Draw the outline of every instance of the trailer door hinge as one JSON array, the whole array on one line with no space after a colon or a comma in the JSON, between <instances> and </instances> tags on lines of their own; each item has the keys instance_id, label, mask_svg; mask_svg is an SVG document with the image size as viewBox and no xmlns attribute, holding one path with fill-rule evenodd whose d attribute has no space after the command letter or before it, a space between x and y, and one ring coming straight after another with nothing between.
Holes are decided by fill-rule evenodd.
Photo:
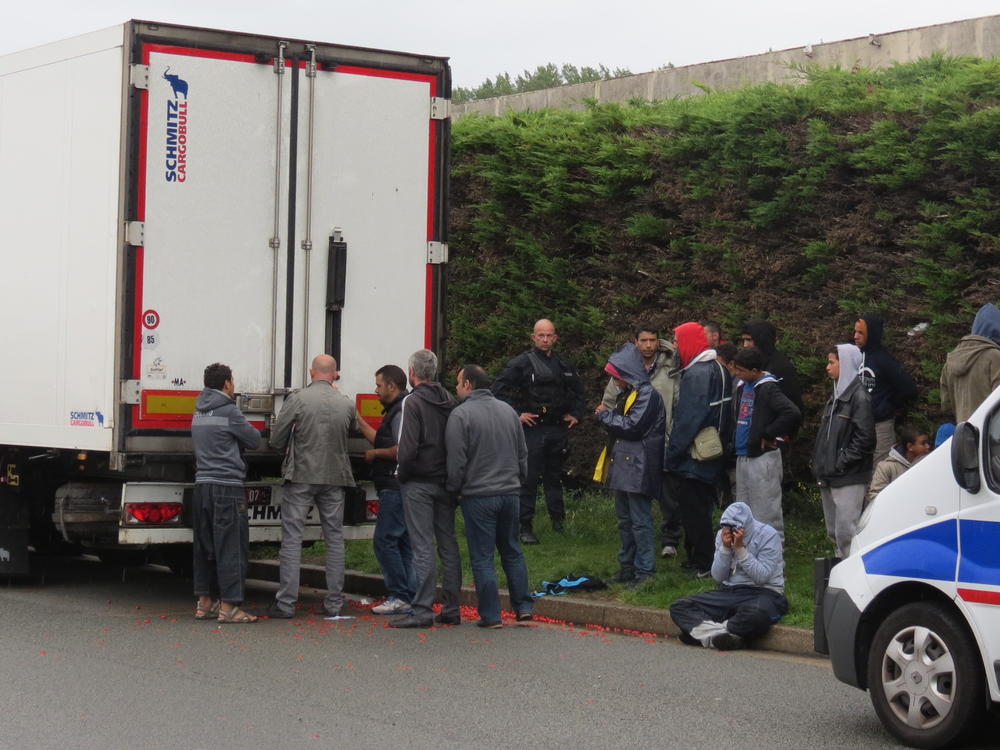
<instances>
[{"instance_id":1,"label":"trailer door hinge","mask_svg":"<svg viewBox=\"0 0 1000 750\"><path fill-rule=\"evenodd\" d=\"M149 86L149 66L142 64L134 64L130 66L130 83L132 87L144 90L148 90Z\"/></svg>"},{"instance_id":2,"label":"trailer door hinge","mask_svg":"<svg viewBox=\"0 0 1000 750\"><path fill-rule=\"evenodd\" d=\"M450 118L450 100L442 97L430 97L430 119L435 120L444 120Z\"/></svg>"},{"instance_id":3,"label":"trailer door hinge","mask_svg":"<svg viewBox=\"0 0 1000 750\"><path fill-rule=\"evenodd\" d=\"M129 405L136 405L140 403L141 389L141 384L139 380L121 380L120 399L121 403Z\"/></svg>"},{"instance_id":4,"label":"trailer door hinge","mask_svg":"<svg viewBox=\"0 0 1000 750\"><path fill-rule=\"evenodd\" d=\"M126 243L135 247L140 247L144 246L144 222L132 221L127 223L126 232Z\"/></svg>"},{"instance_id":5,"label":"trailer door hinge","mask_svg":"<svg viewBox=\"0 0 1000 750\"><path fill-rule=\"evenodd\" d=\"M427 244L427 264L443 264L448 262L448 244L440 242L430 241Z\"/></svg>"}]
</instances>

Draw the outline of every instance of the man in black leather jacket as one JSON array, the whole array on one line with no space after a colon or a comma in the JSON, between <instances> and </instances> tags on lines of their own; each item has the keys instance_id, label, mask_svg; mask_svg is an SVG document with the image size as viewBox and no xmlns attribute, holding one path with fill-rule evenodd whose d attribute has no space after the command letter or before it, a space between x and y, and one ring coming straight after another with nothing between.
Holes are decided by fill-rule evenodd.
<instances>
[{"instance_id":1,"label":"man in black leather jacket","mask_svg":"<svg viewBox=\"0 0 1000 750\"><path fill-rule=\"evenodd\" d=\"M834 393L825 406L814 449L813 470L820 487L828 536L835 542L839 557L846 557L859 520L867 487L871 480L875 442L875 425L870 396L857 373L863 355L854 344L840 344L829 352L826 370L835 383Z\"/></svg>"}]
</instances>

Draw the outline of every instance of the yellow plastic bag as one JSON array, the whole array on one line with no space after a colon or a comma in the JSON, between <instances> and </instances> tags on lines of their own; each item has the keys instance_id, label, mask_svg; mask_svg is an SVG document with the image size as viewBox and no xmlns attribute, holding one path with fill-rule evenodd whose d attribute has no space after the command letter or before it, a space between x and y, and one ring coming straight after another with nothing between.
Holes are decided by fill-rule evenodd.
<instances>
[{"instance_id":1,"label":"yellow plastic bag","mask_svg":"<svg viewBox=\"0 0 1000 750\"><path fill-rule=\"evenodd\" d=\"M607 446L605 446L601 452L594 470L593 481L602 483L605 482L610 475L610 466L611 462ZM637 390L633 389L626 399L624 413L628 413L637 398Z\"/></svg>"}]
</instances>

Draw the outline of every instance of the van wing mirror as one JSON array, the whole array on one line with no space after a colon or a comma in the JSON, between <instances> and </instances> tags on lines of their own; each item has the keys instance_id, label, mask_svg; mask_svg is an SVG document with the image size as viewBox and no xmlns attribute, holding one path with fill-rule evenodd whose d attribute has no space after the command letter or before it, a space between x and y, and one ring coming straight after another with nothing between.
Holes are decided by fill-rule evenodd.
<instances>
[{"instance_id":1,"label":"van wing mirror","mask_svg":"<svg viewBox=\"0 0 1000 750\"><path fill-rule=\"evenodd\" d=\"M954 477L959 486L972 494L978 493L981 487L980 462L979 430L969 422L963 422L957 426L951 441L951 463Z\"/></svg>"}]
</instances>

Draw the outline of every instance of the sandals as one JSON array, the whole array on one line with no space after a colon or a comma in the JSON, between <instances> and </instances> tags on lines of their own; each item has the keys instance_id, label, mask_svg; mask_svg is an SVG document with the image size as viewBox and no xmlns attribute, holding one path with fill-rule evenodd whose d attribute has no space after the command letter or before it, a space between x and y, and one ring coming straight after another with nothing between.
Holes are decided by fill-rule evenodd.
<instances>
[{"instance_id":1,"label":"sandals","mask_svg":"<svg viewBox=\"0 0 1000 750\"><path fill-rule=\"evenodd\" d=\"M235 607L227 612L220 609L217 619L218 623L246 624L258 622L258 617L247 613L238 607Z\"/></svg>"},{"instance_id":2,"label":"sandals","mask_svg":"<svg viewBox=\"0 0 1000 750\"><path fill-rule=\"evenodd\" d=\"M220 611L220 601L216 601L209 607L204 607L198 604L194 617L198 620L208 620L216 617Z\"/></svg>"}]
</instances>

